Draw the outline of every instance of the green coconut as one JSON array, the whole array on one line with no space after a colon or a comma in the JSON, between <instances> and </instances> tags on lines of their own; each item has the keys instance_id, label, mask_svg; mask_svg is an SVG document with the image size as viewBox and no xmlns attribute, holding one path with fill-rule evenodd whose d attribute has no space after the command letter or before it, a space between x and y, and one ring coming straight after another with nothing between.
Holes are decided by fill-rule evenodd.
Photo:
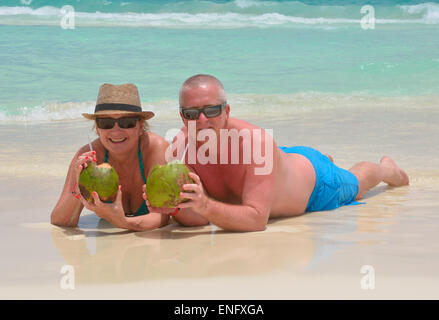
<instances>
[{"instance_id":1,"label":"green coconut","mask_svg":"<svg viewBox=\"0 0 439 320\"><path fill-rule=\"evenodd\" d=\"M112 202L116 199L119 183L119 178L117 173L113 167L108 163L104 163L97 165L93 163L89 163L87 167L80 174L78 185L82 196L89 202L94 203L94 200L92 196L93 191L97 192L101 201L106 202Z\"/></svg>"},{"instance_id":2,"label":"green coconut","mask_svg":"<svg viewBox=\"0 0 439 320\"><path fill-rule=\"evenodd\" d=\"M179 161L174 161L162 166L156 165L153 168L147 180L146 187L146 191L148 199L152 207L163 208L174 208L180 203L189 200L180 197L180 192L185 191L181 188L185 184L190 184L195 182L188 175L190 171L186 165Z\"/></svg>"}]
</instances>

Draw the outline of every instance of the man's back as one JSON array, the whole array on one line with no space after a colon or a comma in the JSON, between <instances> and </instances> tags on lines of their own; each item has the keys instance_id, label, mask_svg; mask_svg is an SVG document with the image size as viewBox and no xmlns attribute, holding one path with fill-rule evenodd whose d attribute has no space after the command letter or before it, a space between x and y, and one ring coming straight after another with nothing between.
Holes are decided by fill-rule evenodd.
<instances>
[{"instance_id":1,"label":"man's back","mask_svg":"<svg viewBox=\"0 0 439 320\"><path fill-rule=\"evenodd\" d=\"M227 102L224 88L220 81L213 76L200 74L191 77L184 82L180 91L180 113L185 127L182 131L185 137L183 142L192 141L192 150L187 151L193 160L185 162L196 172L189 173L195 184L185 184L180 195L190 201L179 204L181 213L174 218L184 225L203 225L209 222L227 230L244 231L259 231L265 229L269 217L291 216L310 211L332 210L341 206L350 204L359 199L371 188L383 181L392 186L408 185L409 177L391 158L383 157L379 164L363 161L356 164L348 170L335 166L329 157L310 147L292 147L278 148L272 137L260 128L239 119L230 118L230 106Z\"/></svg>"},{"instance_id":2,"label":"man's back","mask_svg":"<svg viewBox=\"0 0 439 320\"><path fill-rule=\"evenodd\" d=\"M194 164L188 164L200 177L209 196L219 201L235 204L243 204L243 199L253 198L262 196L253 192L252 185L266 183L267 187L263 191L272 195L269 205L271 217L304 213L315 183L315 174L311 163L303 156L296 154L287 154L280 150L270 136L265 133L261 128L242 120L234 118L228 118L227 128L222 129L225 137L227 133L233 131L242 134L238 144L239 149L234 148L231 137L225 141L219 137L217 141L218 145L218 151L216 164L209 163L203 164L198 161ZM228 163L221 163L221 153L226 150L219 145L227 143ZM273 162L270 164L257 162L255 149L259 149L264 160ZM256 174L255 169L264 166L272 169L263 174ZM251 148L246 147L244 131L249 133ZM271 148L265 149L267 139L271 139ZM249 151L251 162L246 164L245 160ZM265 150L272 153L271 158L264 154ZM232 162L233 157L240 160L237 164Z\"/></svg>"}]
</instances>

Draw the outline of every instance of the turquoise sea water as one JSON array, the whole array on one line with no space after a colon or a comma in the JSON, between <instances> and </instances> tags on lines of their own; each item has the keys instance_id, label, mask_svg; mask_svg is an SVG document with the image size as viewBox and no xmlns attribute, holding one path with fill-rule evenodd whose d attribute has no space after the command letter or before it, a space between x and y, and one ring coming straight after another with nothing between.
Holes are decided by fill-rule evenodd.
<instances>
[{"instance_id":1,"label":"turquoise sea water","mask_svg":"<svg viewBox=\"0 0 439 320\"><path fill-rule=\"evenodd\" d=\"M92 112L99 87L102 83L134 83L138 86L143 104L163 113L175 113L179 87L186 78L197 73L209 73L218 77L223 83L229 95L252 97L244 102L269 107L280 115L297 107L292 101L305 100L310 107L324 100L332 101L336 105L340 99L344 101L360 96L373 102L375 97L439 97L439 4L434 2L408 1L260 1L253 0L211 1L70 0L0 0L0 121L31 121L77 119L82 112ZM362 20L366 13L361 11L364 5L372 5L375 16L374 29L362 29ZM60 9L69 4L74 11L74 19L67 20L74 29L63 29L61 25L65 12Z\"/></svg>"}]
</instances>

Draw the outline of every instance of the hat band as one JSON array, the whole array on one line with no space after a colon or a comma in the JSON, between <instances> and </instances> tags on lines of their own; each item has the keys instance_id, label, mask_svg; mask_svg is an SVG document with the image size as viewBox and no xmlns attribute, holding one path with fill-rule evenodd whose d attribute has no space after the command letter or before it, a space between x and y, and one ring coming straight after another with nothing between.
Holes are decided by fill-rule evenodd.
<instances>
[{"instance_id":1,"label":"hat band","mask_svg":"<svg viewBox=\"0 0 439 320\"><path fill-rule=\"evenodd\" d=\"M133 105L126 104L110 103L106 103L102 104L96 105L95 109L95 113L99 111L110 110L130 111L131 112L142 112L142 111L141 107Z\"/></svg>"}]
</instances>

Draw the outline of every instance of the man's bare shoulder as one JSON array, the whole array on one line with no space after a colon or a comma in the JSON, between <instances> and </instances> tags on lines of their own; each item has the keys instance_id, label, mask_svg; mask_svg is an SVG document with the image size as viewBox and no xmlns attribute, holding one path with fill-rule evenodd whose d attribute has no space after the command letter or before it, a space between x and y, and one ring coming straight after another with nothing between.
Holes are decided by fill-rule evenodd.
<instances>
[{"instance_id":1,"label":"man's bare shoulder","mask_svg":"<svg viewBox=\"0 0 439 320\"><path fill-rule=\"evenodd\" d=\"M228 121L228 126L227 124L228 129L235 129L239 130L246 129L252 130L253 129L262 129L258 126L241 119L235 118L229 118Z\"/></svg>"},{"instance_id":2,"label":"man's bare shoulder","mask_svg":"<svg viewBox=\"0 0 439 320\"><path fill-rule=\"evenodd\" d=\"M276 144L269 129L267 132L267 130L256 125L248 122L244 120L235 118L229 118L228 126L227 130L231 130L235 129L239 131L243 130L247 129L246 130L250 131L252 139L256 139L257 140L253 143L258 143L258 141L263 144L264 142L269 140L269 141L275 145L277 145ZM254 132L258 133L260 134L254 134L256 133Z\"/></svg>"}]
</instances>

